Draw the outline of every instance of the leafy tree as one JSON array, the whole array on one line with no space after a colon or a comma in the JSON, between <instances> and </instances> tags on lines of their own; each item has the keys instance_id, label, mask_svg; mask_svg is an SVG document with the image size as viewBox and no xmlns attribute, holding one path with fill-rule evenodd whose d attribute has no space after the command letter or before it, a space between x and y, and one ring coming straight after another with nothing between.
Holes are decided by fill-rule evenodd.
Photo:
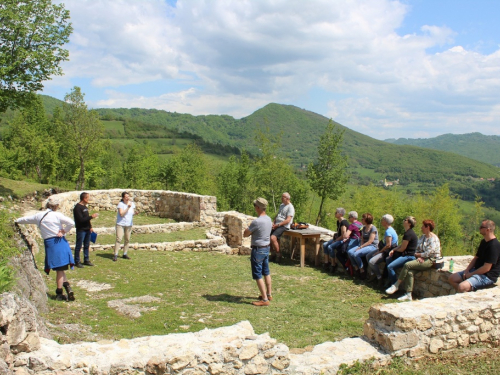
<instances>
[{"instance_id":1,"label":"leafy tree","mask_svg":"<svg viewBox=\"0 0 500 375\"><path fill-rule=\"evenodd\" d=\"M10 158L14 167L22 172L25 177L30 178L35 177L41 183L47 183L54 174L57 163L57 151L58 147L56 142L50 131L50 125L46 117L44 108L40 97L35 97L19 114L12 123L9 131L5 138L5 145L9 152Z\"/></svg>"},{"instance_id":2,"label":"leafy tree","mask_svg":"<svg viewBox=\"0 0 500 375\"><path fill-rule=\"evenodd\" d=\"M284 191L289 193L296 212L295 217L298 219L302 213L303 206L307 200L308 187L306 183L298 178L288 160L280 154L281 134L275 135L271 135L268 129L266 133L259 130L256 132L255 141L261 151L262 155L255 160L253 171L252 175L256 189L255 195L263 197L268 200L270 206L268 210L270 216L278 210L281 200L281 196Z\"/></svg>"},{"instance_id":3,"label":"leafy tree","mask_svg":"<svg viewBox=\"0 0 500 375\"><path fill-rule=\"evenodd\" d=\"M150 146L146 144L145 146L134 146L131 150L124 165L123 172L126 179L129 183L129 187L137 189L156 189L160 187L160 183L158 180L158 156L153 151Z\"/></svg>"},{"instance_id":4,"label":"leafy tree","mask_svg":"<svg viewBox=\"0 0 500 375\"><path fill-rule=\"evenodd\" d=\"M96 111L89 111L84 100L84 95L79 87L75 86L70 93L65 96L63 106L64 118L61 124L62 129L65 136L65 145L75 156L79 164L79 171L76 180L76 190L82 190L85 188L85 165L88 160L99 155L103 151L102 146L103 142L104 128Z\"/></svg>"},{"instance_id":5,"label":"leafy tree","mask_svg":"<svg viewBox=\"0 0 500 375\"><path fill-rule=\"evenodd\" d=\"M346 171L347 167L347 157L341 154L341 146L345 130L338 131L335 125L331 119L327 128L320 139L318 147L318 157L316 162L309 164L307 171L307 177L312 190L316 192L320 198L320 202L319 211L316 220L316 225L318 225L323 212L323 204L327 198L334 200L341 196L345 190L348 179Z\"/></svg>"},{"instance_id":6,"label":"leafy tree","mask_svg":"<svg viewBox=\"0 0 500 375\"><path fill-rule=\"evenodd\" d=\"M229 209L241 212L248 212L252 200L250 190L252 189L251 184L251 162L249 156L246 152L243 152L240 159L238 159L234 156L230 157L228 162L217 176L218 202L218 206L224 209Z\"/></svg>"},{"instance_id":7,"label":"leafy tree","mask_svg":"<svg viewBox=\"0 0 500 375\"><path fill-rule=\"evenodd\" d=\"M51 75L63 75L59 63L68 60L68 51L62 47L69 39L72 29L69 19L69 11L64 8L64 4L55 5L49 0L32 0L28 1L14 0L3 0L0 5L0 112L4 112L8 107L15 108L24 105L34 97L33 93L43 88L42 82L49 79Z\"/></svg>"},{"instance_id":8,"label":"leafy tree","mask_svg":"<svg viewBox=\"0 0 500 375\"><path fill-rule=\"evenodd\" d=\"M208 164L200 147L195 144L191 144L186 147L178 154L174 156L160 168L160 178L165 185L166 189L191 193L203 194L207 192L210 186L210 176L208 172Z\"/></svg>"}]
</instances>

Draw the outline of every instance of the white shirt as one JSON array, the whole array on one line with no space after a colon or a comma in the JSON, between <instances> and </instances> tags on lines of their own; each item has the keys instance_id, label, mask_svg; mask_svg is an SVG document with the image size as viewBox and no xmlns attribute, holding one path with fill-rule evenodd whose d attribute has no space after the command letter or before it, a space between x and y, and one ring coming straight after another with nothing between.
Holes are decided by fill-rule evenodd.
<instances>
[{"instance_id":1,"label":"white shirt","mask_svg":"<svg viewBox=\"0 0 500 375\"><path fill-rule=\"evenodd\" d=\"M58 233L62 228L65 232L69 232L73 228L75 224L73 220L67 217L61 213L47 209L46 211L42 211L35 214L35 215L23 217L16 220L16 223L21 224L36 224L39 228L41 232L42 237L44 240L50 238L57 237Z\"/></svg>"},{"instance_id":2,"label":"white shirt","mask_svg":"<svg viewBox=\"0 0 500 375\"><path fill-rule=\"evenodd\" d=\"M121 201L120 201L118 205L117 206L117 225L124 226L132 226L134 213L135 203L129 201L131 204L131 206L123 217L120 214L119 210L121 209L125 211L127 210L128 206L128 205Z\"/></svg>"}]
</instances>

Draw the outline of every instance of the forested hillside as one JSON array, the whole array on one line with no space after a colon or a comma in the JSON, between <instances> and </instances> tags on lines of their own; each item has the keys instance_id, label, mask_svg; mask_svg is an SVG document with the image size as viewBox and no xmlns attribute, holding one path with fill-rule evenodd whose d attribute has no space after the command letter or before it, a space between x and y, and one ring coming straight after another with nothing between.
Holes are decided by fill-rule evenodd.
<instances>
[{"instance_id":1,"label":"forested hillside","mask_svg":"<svg viewBox=\"0 0 500 375\"><path fill-rule=\"evenodd\" d=\"M500 136L490 135L484 135L478 132L465 134L446 134L431 138L424 138L412 139L408 138L388 139L385 141L387 142L399 145L410 145L451 152L493 165L500 166Z\"/></svg>"},{"instance_id":2,"label":"forested hillside","mask_svg":"<svg viewBox=\"0 0 500 375\"><path fill-rule=\"evenodd\" d=\"M260 131L279 136L283 153L298 171L302 170L316 158L318 140L328 124L328 119L315 113L292 106L272 103L239 120L227 115L217 115L195 116L151 109L97 109L105 129L105 135L119 154L124 157L128 149L134 147L147 148L159 156L175 154L194 141L209 155L221 155L224 159L231 155L238 155L245 149L252 155L259 155L260 147L255 141L256 132ZM338 124L338 128L344 130L343 152L347 155L350 168L351 182L363 184L379 184L381 180L398 181L398 185L409 192L431 191L436 187L448 182L451 190L466 200L472 200L480 194L490 206L500 207L494 193L496 182L486 180L499 178L499 169L494 166L452 153L407 145L398 145L376 140ZM49 117L62 102L47 96L41 96ZM13 116L13 112L6 112L0 125L0 132L4 132L6 126Z\"/></svg>"}]
</instances>

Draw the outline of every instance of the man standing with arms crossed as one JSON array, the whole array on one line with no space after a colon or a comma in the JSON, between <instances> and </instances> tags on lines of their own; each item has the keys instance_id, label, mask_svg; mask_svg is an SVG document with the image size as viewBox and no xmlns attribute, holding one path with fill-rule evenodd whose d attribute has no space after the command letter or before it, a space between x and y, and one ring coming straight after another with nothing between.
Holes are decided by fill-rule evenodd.
<instances>
[{"instance_id":1,"label":"man standing with arms crossed","mask_svg":"<svg viewBox=\"0 0 500 375\"><path fill-rule=\"evenodd\" d=\"M73 210L76 232L75 255L74 259L76 267L81 268L85 266L94 266L94 264L90 262L89 255L90 239L90 235L93 231L91 221L92 219L98 217L97 212L90 216L87 205L89 201L89 193L83 192L80 195L80 202L76 204ZM83 265L80 261L80 251L83 244L84 260Z\"/></svg>"},{"instance_id":2,"label":"man standing with arms crossed","mask_svg":"<svg viewBox=\"0 0 500 375\"><path fill-rule=\"evenodd\" d=\"M260 292L259 300L251 303L256 306L269 306L271 298L271 279L269 267L270 235L272 224L270 217L266 215L266 210L268 203L264 198L258 198L253 202L257 217L244 232L244 237L251 237L251 249L252 247L251 257L252 277L256 282Z\"/></svg>"},{"instance_id":3,"label":"man standing with arms crossed","mask_svg":"<svg viewBox=\"0 0 500 375\"><path fill-rule=\"evenodd\" d=\"M290 201L290 193L284 192L281 197L282 203L279 208L278 212L275 218L272 226L271 239L271 244L276 253L276 261L278 264L281 260L281 255L279 245L279 240L281 236L285 231L289 230L295 214L294 208Z\"/></svg>"}]
</instances>

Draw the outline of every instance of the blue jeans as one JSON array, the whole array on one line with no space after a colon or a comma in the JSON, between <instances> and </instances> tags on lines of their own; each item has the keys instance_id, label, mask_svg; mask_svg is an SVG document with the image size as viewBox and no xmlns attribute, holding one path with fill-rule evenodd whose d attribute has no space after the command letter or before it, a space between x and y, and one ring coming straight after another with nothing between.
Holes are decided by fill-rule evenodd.
<instances>
[{"instance_id":1,"label":"blue jeans","mask_svg":"<svg viewBox=\"0 0 500 375\"><path fill-rule=\"evenodd\" d=\"M269 262L269 258L270 246L266 246L268 247L260 248L252 247L251 258L252 277L255 280L261 279L264 276L270 275Z\"/></svg>"},{"instance_id":2,"label":"blue jeans","mask_svg":"<svg viewBox=\"0 0 500 375\"><path fill-rule=\"evenodd\" d=\"M361 269L363 268L363 264L362 257L367 257L367 258L372 254L379 250L377 245L369 245L362 248L358 247L354 247L348 251L348 255L351 261L351 264Z\"/></svg>"},{"instance_id":3,"label":"blue jeans","mask_svg":"<svg viewBox=\"0 0 500 375\"><path fill-rule=\"evenodd\" d=\"M83 230L77 230L76 237L75 250L75 254L74 259L76 264L80 263L80 251L83 244L84 261L89 261L90 234L90 230L87 231Z\"/></svg>"},{"instance_id":4,"label":"blue jeans","mask_svg":"<svg viewBox=\"0 0 500 375\"><path fill-rule=\"evenodd\" d=\"M327 242L323 243L323 253L329 255L331 258L335 258L335 250L344 242L341 240L336 240L332 239Z\"/></svg>"},{"instance_id":5,"label":"blue jeans","mask_svg":"<svg viewBox=\"0 0 500 375\"><path fill-rule=\"evenodd\" d=\"M479 289L484 288L493 284L494 284L494 282L486 276L484 274L480 275L476 274L466 280L472 287L472 290L475 291ZM462 277L463 280L463 275L465 271L461 271L457 273ZM469 272L473 272L477 269L473 268Z\"/></svg>"},{"instance_id":6,"label":"blue jeans","mask_svg":"<svg viewBox=\"0 0 500 375\"><path fill-rule=\"evenodd\" d=\"M416 259L415 256L411 255L403 255L393 260L393 258L389 257L386 261L388 273L388 278L392 286L398 280L397 273L396 275L396 270L403 267L404 264L408 262Z\"/></svg>"}]
</instances>

